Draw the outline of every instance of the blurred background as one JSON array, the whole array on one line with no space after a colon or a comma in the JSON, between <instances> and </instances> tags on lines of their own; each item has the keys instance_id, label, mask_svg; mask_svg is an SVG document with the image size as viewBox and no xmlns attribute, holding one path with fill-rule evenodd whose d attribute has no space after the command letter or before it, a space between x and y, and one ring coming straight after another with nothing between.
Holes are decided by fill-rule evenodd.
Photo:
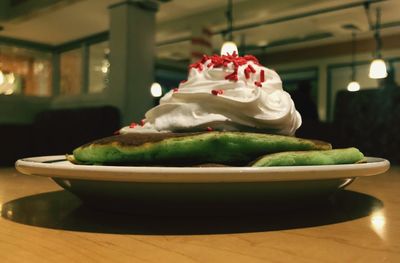
<instances>
[{"instance_id":1,"label":"blurred background","mask_svg":"<svg viewBox=\"0 0 400 263\"><path fill-rule=\"evenodd\" d=\"M283 1L245 0L161 0L157 1L85 0L1 0L0 8L0 165L12 165L16 159L28 156L70 153L73 148L90 140L110 135L120 127L134 121L139 122L147 110L157 104L160 97L186 78L188 65L204 54L219 53L224 41L234 41L240 54L253 54L266 66L277 71L282 79L284 89L290 93L303 117L304 124L298 131L297 136L331 141L335 147L357 146L367 155L385 157L396 163L400 163L400 155L397 151L400 145L400 98L398 85L400 78L400 0L355 1L349 0L287 0Z\"/></svg>"}]
</instances>

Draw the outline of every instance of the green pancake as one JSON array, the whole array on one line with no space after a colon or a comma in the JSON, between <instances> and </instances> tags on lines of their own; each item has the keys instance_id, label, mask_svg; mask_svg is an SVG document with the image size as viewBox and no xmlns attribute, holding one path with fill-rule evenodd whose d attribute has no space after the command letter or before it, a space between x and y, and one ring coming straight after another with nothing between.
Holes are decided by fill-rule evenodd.
<instances>
[{"instance_id":1,"label":"green pancake","mask_svg":"<svg viewBox=\"0 0 400 263\"><path fill-rule=\"evenodd\" d=\"M80 164L115 165L176 166L188 166L209 163L222 164L236 166L244 166L264 155L278 152L289 151L326 150L331 149L331 144L325 142L313 140L302 139L294 137L267 134L238 132L206 132L204 133L161 133L147 134L137 133L118 135L101 139L82 146L73 151L73 162Z\"/></svg>"},{"instance_id":2,"label":"green pancake","mask_svg":"<svg viewBox=\"0 0 400 263\"><path fill-rule=\"evenodd\" d=\"M255 167L280 166L291 166L314 165L325 165L346 164L350 164L359 162L363 160L364 156L358 149L354 148L346 148L344 149L323 150L319 151L304 151L300 152L296 151L283 152L271 154L264 156L255 162L252 166Z\"/></svg>"}]
</instances>

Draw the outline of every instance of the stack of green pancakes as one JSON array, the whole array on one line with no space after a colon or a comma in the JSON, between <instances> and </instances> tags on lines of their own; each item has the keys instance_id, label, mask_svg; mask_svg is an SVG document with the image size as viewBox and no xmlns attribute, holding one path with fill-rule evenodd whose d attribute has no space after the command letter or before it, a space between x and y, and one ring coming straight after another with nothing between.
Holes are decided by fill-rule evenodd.
<instances>
[{"instance_id":1,"label":"stack of green pancakes","mask_svg":"<svg viewBox=\"0 0 400 263\"><path fill-rule=\"evenodd\" d=\"M243 132L224 132L212 131L210 132L188 133L131 133L113 136L97 140L84 145L74 150L72 155L67 158L72 162L78 164L109 165L142 166L249 166L255 167L278 166L321 165L348 164L361 162L365 157L357 148L333 149L330 143L320 141L304 139L288 136Z\"/></svg>"}]
</instances>

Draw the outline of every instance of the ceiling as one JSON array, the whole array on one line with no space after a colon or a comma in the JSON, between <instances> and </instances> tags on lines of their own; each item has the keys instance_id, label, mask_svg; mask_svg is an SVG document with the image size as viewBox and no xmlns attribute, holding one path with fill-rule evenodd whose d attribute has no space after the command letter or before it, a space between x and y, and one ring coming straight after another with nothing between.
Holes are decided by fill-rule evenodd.
<instances>
[{"instance_id":1,"label":"ceiling","mask_svg":"<svg viewBox=\"0 0 400 263\"><path fill-rule=\"evenodd\" d=\"M260 26L234 31L234 38L236 42L243 43L249 48L255 51L261 47L272 51L289 49L335 42L350 40L350 31L342 28L343 24L353 24L360 29L358 34L360 38L372 37L372 33L369 29L367 18L361 0L275 0L271 1L259 0L233 0L233 16L234 28L242 27L251 24ZM1 36L37 42L52 45L57 45L108 30L109 19L107 7L122 0L66 0L64 1L52 1L56 4L32 10L10 20L0 22L4 29L0 32ZM225 14L226 10L227 0L172 0L170 1L160 1L160 10L156 13L157 29L156 40L158 44L157 55L161 58L171 58L184 59L189 57L191 28L201 25L209 28L212 32L220 32L226 29L227 23ZM382 35L400 34L400 19L398 15L400 8L400 0L390 0L370 4L371 17L375 20L375 9L381 6L382 14L382 24L397 25L382 29ZM224 40L221 33L215 33L211 39L214 49L218 49ZM324 13L316 12L311 15L293 19L293 17L325 9ZM350 5L355 6L330 12L326 10ZM286 17L291 19L274 23L270 21Z\"/></svg>"}]
</instances>

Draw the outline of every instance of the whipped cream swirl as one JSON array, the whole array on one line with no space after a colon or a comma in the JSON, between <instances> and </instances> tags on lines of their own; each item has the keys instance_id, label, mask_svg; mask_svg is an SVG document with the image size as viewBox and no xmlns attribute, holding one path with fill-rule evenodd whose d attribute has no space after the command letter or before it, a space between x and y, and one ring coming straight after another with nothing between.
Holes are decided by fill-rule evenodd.
<instances>
[{"instance_id":1,"label":"whipped cream swirl","mask_svg":"<svg viewBox=\"0 0 400 263\"><path fill-rule=\"evenodd\" d=\"M251 56L240 57L234 54L226 56L204 56L202 60L190 66L188 79L180 84L178 88L171 90L161 98L159 105L149 110L146 114L142 125L135 125L121 129L120 133L139 132L173 132L216 130L229 131L239 131L268 132L285 135L294 135L296 129L300 127L302 120L289 94L283 90L281 80L276 72L260 65L255 57Z\"/></svg>"}]
</instances>

